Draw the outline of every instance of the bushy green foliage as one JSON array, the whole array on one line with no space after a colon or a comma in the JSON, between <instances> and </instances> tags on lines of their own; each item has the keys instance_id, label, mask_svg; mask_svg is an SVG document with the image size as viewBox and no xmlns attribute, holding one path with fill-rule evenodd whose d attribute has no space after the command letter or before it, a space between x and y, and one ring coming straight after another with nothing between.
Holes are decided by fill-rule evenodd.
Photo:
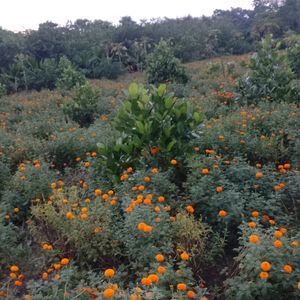
<instances>
[{"instance_id":1,"label":"bushy green foliage","mask_svg":"<svg viewBox=\"0 0 300 300\"><path fill-rule=\"evenodd\" d=\"M113 80L116 79L125 72L125 69L122 63L109 60L103 58L99 64L95 67L93 68L92 77L95 78L105 78Z\"/></svg>"},{"instance_id":2,"label":"bushy green foliage","mask_svg":"<svg viewBox=\"0 0 300 300\"><path fill-rule=\"evenodd\" d=\"M6 211L10 219L15 223L24 222L29 215L32 202L44 201L49 196L51 191L50 184L55 176L53 171L49 170L48 166L44 162L34 164L28 163L23 167L19 167L19 169L14 175L9 183L5 187L2 197L2 206L4 211ZM14 208L18 208L19 212L14 212Z\"/></svg>"},{"instance_id":3,"label":"bushy green foliage","mask_svg":"<svg viewBox=\"0 0 300 300\"><path fill-rule=\"evenodd\" d=\"M292 85L292 81L294 77L293 71L289 66L285 55L279 52L280 43L275 43L270 36L262 40L261 44L262 48L254 55L249 64L250 70L249 74L240 80L239 83L238 89L241 95L241 101L248 103L256 103L260 101L273 101L277 102L284 101L299 101L299 91L295 90Z\"/></svg>"},{"instance_id":4,"label":"bushy green foliage","mask_svg":"<svg viewBox=\"0 0 300 300\"><path fill-rule=\"evenodd\" d=\"M220 226L220 218L217 213L222 210L230 212L226 218L226 222L233 222L236 226L240 221L242 216L249 211L256 210L267 213L271 216L278 218L276 219L285 218L285 214L293 210L293 200L289 196L285 189L275 190L275 186L274 181L278 184L282 183L286 186L292 176L291 172L283 173L276 171L270 166L262 168L249 166L245 161L240 161L236 158L231 161L225 159L210 157L205 157L201 156L190 161L190 166L191 172L188 176L187 181L187 188L190 193L190 203L196 208L196 212L202 215L204 211L203 220L208 223ZM207 174L202 171L206 169L209 170ZM262 174L262 177L257 177L257 173ZM221 186L221 191L216 189Z\"/></svg>"},{"instance_id":5,"label":"bushy green foliage","mask_svg":"<svg viewBox=\"0 0 300 300\"><path fill-rule=\"evenodd\" d=\"M257 218L248 218L249 222L252 221L256 226L251 228L245 221L240 227L242 234L236 260L237 264L232 271L234 275L226 282L226 299L247 299L251 300L263 298L267 300L276 297L279 299L298 299L300 295L299 291L296 287L298 283L300 274L299 261L300 256L299 247L294 242L299 239L299 234L295 235L292 233L282 233L279 227L266 225L266 221L261 221ZM256 243L251 243L248 238L252 235L256 235L260 240ZM267 272L268 268L264 270L260 265L264 262L270 263L270 268ZM267 278L260 278L262 271ZM287 265L292 268L283 268ZM277 238L273 235L282 236Z\"/></svg>"},{"instance_id":6,"label":"bushy green foliage","mask_svg":"<svg viewBox=\"0 0 300 300\"><path fill-rule=\"evenodd\" d=\"M113 239L113 233L116 229L112 219L113 211L113 207L108 203L98 203L94 201L89 204L84 202L84 195L75 186L65 193L55 192L53 201L54 205L42 204L38 205L32 209L33 222L30 225L30 230L38 243L41 244L47 242L68 257L81 258L81 264L98 264L105 266L108 260L117 260L118 255L120 255L120 242ZM81 217L83 213L79 211L83 206L87 208L88 219L86 220ZM65 215L69 212L74 215L74 219L69 218ZM78 207L77 212L72 208ZM88 239L92 243L85 243ZM49 231L53 232L49 237ZM65 242L67 236L69 241ZM68 249L76 249L76 251L70 250Z\"/></svg>"},{"instance_id":7,"label":"bushy green foliage","mask_svg":"<svg viewBox=\"0 0 300 300\"><path fill-rule=\"evenodd\" d=\"M219 155L226 155L229 153L233 156L244 156L251 164L271 162L277 163L297 161L295 143L298 139L299 116L295 112L297 105L284 103L263 103L257 104L256 108L246 107L240 108L226 115L225 108L217 110L221 113L218 118L208 121L202 131L200 137L194 140L195 145L204 150L213 148Z\"/></svg>"},{"instance_id":8,"label":"bushy green foliage","mask_svg":"<svg viewBox=\"0 0 300 300\"><path fill-rule=\"evenodd\" d=\"M5 95L6 95L7 92L6 87L5 85L0 82L0 98Z\"/></svg>"},{"instance_id":9,"label":"bushy green foliage","mask_svg":"<svg viewBox=\"0 0 300 300\"><path fill-rule=\"evenodd\" d=\"M160 83L171 82L186 83L188 80L184 67L180 65L180 61L174 55L170 47L165 40L161 40L159 44L158 44L153 52L147 59L147 67L146 71L148 76L148 82L157 84Z\"/></svg>"},{"instance_id":10,"label":"bushy green foliage","mask_svg":"<svg viewBox=\"0 0 300 300\"><path fill-rule=\"evenodd\" d=\"M143 87L136 84L130 84L128 98L119 110L113 122L114 128L120 132L120 138L112 145L99 145L99 151L103 158L98 162L105 166L108 172L115 175L121 173L126 167L139 165L142 159L146 161L151 161L161 166L168 165L170 160L176 157L180 157L184 153L190 153L191 147L187 142L191 137L193 132L202 120L202 116L192 104L186 101L177 99L166 93L166 85L160 85L158 89L152 87L151 91L146 91Z\"/></svg>"},{"instance_id":11,"label":"bushy green foliage","mask_svg":"<svg viewBox=\"0 0 300 300\"><path fill-rule=\"evenodd\" d=\"M300 77L300 36L298 35L293 35L291 36L290 36L285 39L285 43L286 43L288 47L287 52L288 59L291 67L293 71L297 76L299 79Z\"/></svg>"},{"instance_id":12,"label":"bushy green foliage","mask_svg":"<svg viewBox=\"0 0 300 300\"><path fill-rule=\"evenodd\" d=\"M60 76L57 80L56 86L64 96L66 94L70 91L78 84L79 85L83 85L87 82L84 76L81 72L77 71L75 67L72 64L66 57L62 57L59 62L59 63L58 67L60 71Z\"/></svg>"},{"instance_id":13,"label":"bushy green foliage","mask_svg":"<svg viewBox=\"0 0 300 300\"><path fill-rule=\"evenodd\" d=\"M300 121L299 106L294 103L269 101L240 106L233 91L237 74L244 74L245 66L240 63L249 56L215 59L212 64L203 61L187 65L193 78L187 85L174 83L167 88L177 95L166 93L166 86L144 88L135 84L130 85L126 100L122 95L123 89L134 76L139 82L144 79L137 74L125 76L120 82L91 80L90 85L102 87L96 101L96 120L91 126L81 128L72 120L65 117L61 107L72 100L54 91L24 92L1 98L0 127L0 192L1 196L0 225L1 278L0 297L5 296L9 299L54 299L106 299L106 293L115 294L111 299L159 299L163 300L214 299L274 299L299 298L299 236L297 232L300 218L299 191L299 131ZM217 30L207 47L224 45L225 39ZM260 279L261 261L271 261L267 279ZM249 239L250 234L259 236L258 243L252 243ZM107 45L107 58L111 57L112 45ZM224 16L220 11L214 17L222 21ZM208 118L202 122L200 111ZM130 20L124 20L130 30ZM119 59L124 64L126 54ZM279 228L282 236L274 232Z\"/></svg>"},{"instance_id":14,"label":"bushy green foliage","mask_svg":"<svg viewBox=\"0 0 300 300\"><path fill-rule=\"evenodd\" d=\"M64 113L69 116L72 120L76 122L82 127L87 127L94 121L97 111L97 100L99 96L99 91L95 90L90 84L86 83L87 84L81 85L77 84L73 91L74 96L73 97L72 102L66 103L63 108Z\"/></svg>"}]
</instances>

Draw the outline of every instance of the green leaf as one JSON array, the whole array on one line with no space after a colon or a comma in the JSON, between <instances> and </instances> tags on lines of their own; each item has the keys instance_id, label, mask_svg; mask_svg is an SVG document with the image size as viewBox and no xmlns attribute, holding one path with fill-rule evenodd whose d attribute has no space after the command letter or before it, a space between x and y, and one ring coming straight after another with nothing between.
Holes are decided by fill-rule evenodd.
<instances>
[{"instance_id":1,"label":"green leaf","mask_svg":"<svg viewBox=\"0 0 300 300\"><path fill-rule=\"evenodd\" d=\"M136 121L136 126L138 130L139 133L144 134L145 133L145 129L143 123L140 121Z\"/></svg>"},{"instance_id":2,"label":"green leaf","mask_svg":"<svg viewBox=\"0 0 300 300\"><path fill-rule=\"evenodd\" d=\"M163 84L159 85L159 86L157 91L159 96L162 96L166 91L166 84Z\"/></svg>"},{"instance_id":3,"label":"green leaf","mask_svg":"<svg viewBox=\"0 0 300 300\"><path fill-rule=\"evenodd\" d=\"M165 105L166 109L170 109L172 106L174 102L175 101L171 98L166 98L165 101Z\"/></svg>"},{"instance_id":4,"label":"green leaf","mask_svg":"<svg viewBox=\"0 0 300 300\"><path fill-rule=\"evenodd\" d=\"M167 151L171 151L173 147L176 143L176 140L172 140L167 146Z\"/></svg>"},{"instance_id":5,"label":"green leaf","mask_svg":"<svg viewBox=\"0 0 300 300\"><path fill-rule=\"evenodd\" d=\"M131 83L128 89L129 92L129 96L132 97L136 97L138 94L138 85L135 83Z\"/></svg>"},{"instance_id":6,"label":"green leaf","mask_svg":"<svg viewBox=\"0 0 300 300\"><path fill-rule=\"evenodd\" d=\"M202 118L199 112L194 112L193 115L193 119L198 123L200 123L202 119Z\"/></svg>"}]
</instances>

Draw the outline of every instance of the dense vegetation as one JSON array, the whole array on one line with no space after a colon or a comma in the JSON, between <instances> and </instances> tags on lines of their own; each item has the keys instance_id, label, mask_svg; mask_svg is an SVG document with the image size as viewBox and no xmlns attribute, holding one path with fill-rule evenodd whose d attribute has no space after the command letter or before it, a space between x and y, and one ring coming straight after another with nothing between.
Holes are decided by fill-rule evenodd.
<instances>
[{"instance_id":1,"label":"dense vegetation","mask_svg":"<svg viewBox=\"0 0 300 300\"><path fill-rule=\"evenodd\" d=\"M275 1L255 1L254 17L248 18L249 45L257 51L253 54L226 56L182 64L178 57L183 49L179 40L159 39L164 36L159 32L154 49L146 47L138 63L129 64L121 56L111 57L109 51L98 57L93 74L76 60L85 50L85 59L91 59L93 50L85 48L86 37L91 43L100 32L54 27L52 33L64 30L64 35L81 33L82 48L77 43L72 56L60 49L53 38L29 45L39 45L46 52L26 53L4 51L6 57L13 55L13 63L2 69L0 95L0 298L33 300L74 299L182 300L186 299L273 300L297 300L300 296L300 82L300 35L296 35L298 23L291 21L298 5L297 1L286 1L277 6ZM136 31L132 31L133 21L115 28L105 22L106 39L119 37L124 52L134 40L137 29L153 34L168 28L177 31L188 20L192 32L183 38L193 38L193 30L208 22L213 27L219 16L230 18L232 11L218 12L211 18L177 20L168 20L141 25L135 24ZM252 30L264 28L263 24L280 20L281 28L256 43ZM40 30L18 35L9 33L6 41L24 47L30 37L40 34ZM130 64L129 72L113 79L92 79L105 70L121 70ZM88 22L90 29L105 24ZM36 55L47 52L48 56L38 59ZM288 20L282 17L283 12L291 14ZM294 29L294 33L284 34L286 29ZM50 51L58 51L56 56L49 55ZM272 27L269 23L262 36ZM17 77L9 77L13 69ZM48 23L44 32L48 34Z\"/></svg>"},{"instance_id":2,"label":"dense vegetation","mask_svg":"<svg viewBox=\"0 0 300 300\"><path fill-rule=\"evenodd\" d=\"M60 57L65 56L89 78L104 78L115 79L127 69L131 71L144 70L147 55L152 52L161 39L168 40L176 57L184 62L188 62L223 55L242 54L257 50L257 42L267 35L272 33L275 38L282 38L289 32L300 33L300 5L298 0L254 0L254 10L246 10L235 8L225 11L217 9L211 17L187 17L180 19L169 19L135 22L129 17L123 17L120 21L119 25L115 26L108 22L99 20L94 21L80 20L62 26L49 22L41 24L38 30L29 30L23 33L14 33L0 28L0 84L8 91L17 91L27 89L55 88L53 79L58 75L57 65Z\"/></svg>"}]
</instances>

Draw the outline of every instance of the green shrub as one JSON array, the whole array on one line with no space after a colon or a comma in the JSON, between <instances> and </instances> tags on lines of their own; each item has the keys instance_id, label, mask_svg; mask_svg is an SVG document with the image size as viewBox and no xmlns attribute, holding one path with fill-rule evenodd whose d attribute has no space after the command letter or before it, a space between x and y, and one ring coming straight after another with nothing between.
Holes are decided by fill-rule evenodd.
<instances>
[{"instance_id":1,"label":"green shrub","mask_svg":"<svg viewBox=\"0 0 300 300\"><path fill-rule=\"evenodd\" d=\"M96 78L105 78L113 80L117 79L119 76L125 73L125 69L122 63L120 62L116 62L105 59L103 59L100 64L95 67L97 68L93 68L93 77Z\"/></svg>"},{"instance_id":2,"label":"green shrub","mask_svg":"<svg viewBox=\"0 0 300 300\"><path fill-rule=\"evenodd\" d=\"M191 152L191 146L189 143L193 132L202 120L202 116L192 104L186 101L176 99L166 93L166 86L162 85L157 89L153 87L151 92L147 91L141 86L140 87L136 84L130 84L128 99L124 102L113 121L113 127L120 132L120 137L113 145L99 145L99 152L101 155L100 165L103 165L109 174L115 176L119 174L129 166L134 167L141 164L141 159L154 164L158 164L163 167L170 164L170 160Z\"/></svg>"},{"instance_id":3,"label":"green shrub","mask_svg":"<svg viewBox=\"0 0 300 300\"><path fill-rule=\"evenodd\" d=\"M104 267L109 265L107 265L108 260L117 260L120 243L113 238L116 224L113 224L113 207L108 203L101 202L96 204L94 200L90 203L84 203L83 194L75 186L62 192L53 190L52 205L41 203L32 208L31 212L33 219L29 226L32 233L36 241L40 244L46 242L67 256L78 260L81 265L88 264L93 264ZM86 208L87 219L82 218L83 212L81 212L82 206ZM68 217L67 213L73 214L74 218ZM53 232L49 237L49 231Z\"/></svg>"},{"instance_id":4,"label":"green shrub","mask_svg":"<svg viewBox=\"0 0 300 300\"><path fill-rule=\"evenodd\" d=\"M240 228L241 232L239 252L236 258L237 264L231 272L236 275L226 281L226 299L232 299L236 300L245 299L263 299L270 300L275 298L280 299L298 299L300 295L298 285L300 273L299 263L300 255L299 246L295 246L295 241L299 240L299 233L297 237L291 233L281 233L282 229L273 226L269 227L262 222L257 218L253 218L248 220L257 225L251 228L247 223L243 223ZM258 236L259 240L257 243L250 243L249 237L252 235ZM260 265L264 262L270 263L270 270ZM266 278L267 279L260 279L264 274ZM287 265L292 267L284 269ZM273 235L282 236L277 238Z\"/></svg>"},{"instance_id":5,"label":"green shrub","mask_svg":"<svg viewBox=\"0 0 300 300\"><path fill-rule=\"evenodd\" d=\"M148 76L148 82L158 84L158 83L171 82L185 83L189 80L185 72L185 69L180 65L180 61L175 57L171 49L168 45L166 41L161 40L155 49L153 53L148 56L147 61L147 67L146 71Z\"/></svg>"},{"instance_id":6,"label":"green shrub","mask_svg":"<svg viewBox=\"0 0 300 300\"><path fill-rule=\"evenodd\" d=\"M63 108L65 114L69 116L72 120L76 122L82 127L87 127L94 121L97 110L97 100L99 96L99 92L92 87L91 85L87 83L83 85L76 85L74 89L73 101L65 104Z\"/></svg>"},{"instance_id":7,"label":"green shrub","mask_svg":"<svg viewBox=\"0 0 300 300\"><path fill-rule=\"evenodd\" d=\"M190 161L190 172L187 179L186 186L189 193L190 204L194 206L196 213L202 215L204 221L221 229L223 225L220 221L219 211L224 210L228 213L224 220L233 226L237 226L241 220L243 215L250 211L255 210L267 213L278 219L286 219L286 214L290 214L293 210L293 199L289 197L290 190L288 187L288 183L293 174L291 170L284 173L274 169L274 166L254 167L249 165L243 160L236 158L230 161L225 158L216 158L213 156L204 157L201 155ZM284 184L284 188L275 191L275 185ZM208 169L208 174L202 171ZM262 177L257 177L257 173L262 175ZM221 191L216 189L221 186Z\"/></svg>"},{"instance_id":8,"label":"green shrub","mask_svg":"<svg viewBox=\"0 0 300 300\"><path fill-rule=\"evenodd\" d=\"M278 102L283 101L299 101L299 92L293 88L291 84L294 77L294 73L287 63L287 59L285 55L279 52L280 43L276 43L269 37L262 40L262 48L252 57L249 65L250 71L246 76L239 81L238 90L241 95L241 100L250 103L256 103L260 101L265 101L265 100Z\"/></svg>"},{"instance_id":9,"label":"green shrub","mask_svg":"<svg viewBox=\"0 0 300 300\"><path fill-rule=\"evenodd\" d=\"M237 108L232 111L226 113L223 109L223 114L206 122L206 126L201 130L201 134L199 138L194 139L194 144L203 151L207 149L212 149L221 155L241 156L246 158L251 164L272 162L277 163L282 163L291 162L296 159L296 150L295 144L299 138L298 130L299 124L298 108L296 104L278 103L261 103L254 108L248 107Z\"/></svg>"},{"instance_id":10,"label":"green shrub","mask_svg":"<svg viewBox=\"0 0 300 300\"><path fill-rule=\"evenodd\" d=\"M0 82L0 98L7 94L7 90L5 85Z\"/></svg>"},{"instance_id":11,"label":"green shrub","mask_svg":"<svg viewBox=\"0 0 300 300\"><path fill-rule=\"evenodd\" d=\"M291 35L285 39L285 43L287 44L287 54L290 65L292 69L299 79L300 77L300 36L298 35Z\"/></svg>"},{"instance_id":12,"label":"green shrub","mask_svg":"<svg viewBox=\"0 0 300 300\"><path fill-rule=\"evenodd\" d=\"M58 68L59 68L60 75L58 79L57 80L56 85L60 92L64 95L66 94L74 88L77 84L79 85L83 85L87 82L84 76L81 72L77 71L70 61L65 57L62 57L59 62Z\"/></svg>"},{"instance_id":13,"label":"green shrub","mask_svg":"<svg viewBox=\"0 0 300 300\"><path fill-rule=\"evenodd\" d=\"M4 190L2 200L2 206L11 220L17 223L23 223L29 215L31 206L33 202L47 199L51 191L50 184L55 177L55 173L49 169L45 163L27 163L16 172L9 183ZM17 212L13 211L16 207L20 210Z\"/></svg>"}]
</instances>

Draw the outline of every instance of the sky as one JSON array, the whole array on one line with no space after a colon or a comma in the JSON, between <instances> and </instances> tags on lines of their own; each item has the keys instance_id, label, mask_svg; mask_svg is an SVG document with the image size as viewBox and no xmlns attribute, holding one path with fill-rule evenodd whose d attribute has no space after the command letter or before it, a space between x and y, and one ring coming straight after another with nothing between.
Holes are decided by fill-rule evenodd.
<instances>
[{"instance_id":1,"label":"sky","mask_svg":"<svg viewBox=\"0 0 300 300\"><path fill-rule=\"evenodd\" d=\"M0 0L0 25L2 28L14 31L23 31L27 29L37 29L39 24L47 21L51 21L61 25L65 25L67 21L74 21L77 19L87 19L92 20L99 19L109 21L117 25L122 16L131 16L133 20L138 22L142 19L161 18L166 17L170 18L183 17L189 15L194 16L211 15L215 9L229 9L232 7L241 7L247 9L251 8L252 0L105 0L11 0Z\"/></svg>"}]
</instances>

